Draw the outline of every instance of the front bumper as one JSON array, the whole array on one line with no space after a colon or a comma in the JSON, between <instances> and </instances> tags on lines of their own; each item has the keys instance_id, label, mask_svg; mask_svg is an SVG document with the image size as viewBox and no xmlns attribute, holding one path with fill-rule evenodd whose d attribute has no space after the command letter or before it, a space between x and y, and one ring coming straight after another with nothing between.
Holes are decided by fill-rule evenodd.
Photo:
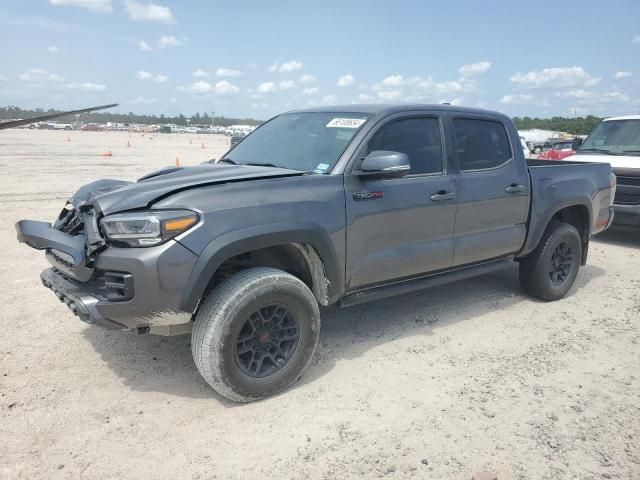
<instances>
[{"instance_id":1,"label":"front bumper","mask_svg":"<svg viewBox=\"0 0 640 480\"><path fill-rule=\"evenodd\" d=\"M77 242L77 238L66 234L39 222L21 221L16 226L19 240L37 249L44 249L47 253L46 257L53 267L42 272L41 281L83 321L112 329L155 329L190 323L193 312L183 311L180 307L184 286L198 257L174 239L164 244L147 248L107 248L99 253L89 268L85 263L75 264L76 253L69 246L80 249L75 243L67 245L70 241ZM118 297L111 281L118 276L127 280L125 295Z\"/></svg>"},{"instance_id":2,"label":"front bumper","mask_svg":"<svg viewBox=\"0 0 640 480\"><path fill-rule=\"evenodd\" d=\"M615 217L614 225L623 225L636 227L640 227L640 205L614 205Z\"/></svg>"}]
</instances>

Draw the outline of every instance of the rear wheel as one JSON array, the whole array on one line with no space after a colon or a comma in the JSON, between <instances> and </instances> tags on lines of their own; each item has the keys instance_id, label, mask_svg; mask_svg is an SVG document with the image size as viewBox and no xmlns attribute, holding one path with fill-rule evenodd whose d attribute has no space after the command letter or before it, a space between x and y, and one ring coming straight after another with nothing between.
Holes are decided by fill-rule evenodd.
<instances>
[{"instance_id":1,"label":"rear wheel","mask_svg":"<svg viewBox=\"0 0 640 480\"><path fill-rule=\"evenodd\" d=\"M551 301L559 299L565 296L572 286L577 276L582 256L582 247L580 235L574 226L569 224L555 221L547 229L537 248L528 256L520 262L519 273L520 282L525 292L530 295L546 301Z\"/></svg>"},{"instance_id":2,"label":"rear wheel","mask_svg":"<svg viewBox=\"0 0 640 480\"><path fill-rule=\"evenodd\" d=\"M211 387L225 397L238 402L246 402L270 396L287 388L299 378L310 362L319 338L320 318L318 306L315 298L307 286L297 278L283 271L271 268L252 268L240 272L225 280L206 297L197 315L192 335L192 353L199 372Z\"/></svg>"}]
</instances>

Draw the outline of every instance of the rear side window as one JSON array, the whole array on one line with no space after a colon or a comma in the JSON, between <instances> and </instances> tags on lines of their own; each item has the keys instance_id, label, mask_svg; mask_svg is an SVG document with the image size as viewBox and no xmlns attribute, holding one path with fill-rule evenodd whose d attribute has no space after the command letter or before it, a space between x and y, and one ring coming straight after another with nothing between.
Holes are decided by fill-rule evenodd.
<instances>
[{"instance_id":1,"label":"rear side window","mask_svg":"<svg viewBox=\"0 0 640 480\"><path fill-rule=\"evenodd\" d=\"M443 163L442 142L440 132L440 126L437 118L410 118L397 120L383 126L373 137L369 142L367 148L367 153L379 150L384 150L404 153L409 157L411 167L410 174L423 174L438 173L443 171Z\"/></svg>"},{"instance_id":2,"label":"rear side window","mask_svg":"<svg viewBox=\"0 0 640 480\"><path fill-rule=\"evenodd\" d=\"M471 119L453 119L456 145L461 171L489 169L497 167L508 161L512 156L507 133L502 123L494 121Z\"/></svg>"}]
</instances>

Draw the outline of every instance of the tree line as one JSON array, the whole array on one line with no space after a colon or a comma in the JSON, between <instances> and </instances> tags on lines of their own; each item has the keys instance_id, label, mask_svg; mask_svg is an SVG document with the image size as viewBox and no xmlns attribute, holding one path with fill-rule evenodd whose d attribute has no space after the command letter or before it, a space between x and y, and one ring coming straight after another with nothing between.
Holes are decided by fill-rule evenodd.
<instances>
[{"instance_id":1,"label":"tree line","mask_svg":"<svg viewBox=\"0 0 640 480\"><path fill-rule=\"evenodd\" d=\"M261 121L250 118L232 118L221 116L214 116L212 112L196 113L189 117L182 114L176 116L154 115L143 115L131 113L92 112L79 115L80 121L87 123L104 123L108 122L119 123L162 124L174 124L183 126L194 125L203 125L228 126L235 124L259 125ZM590 115L585 117L570 118L564 117L541 118L521 117L513 118L514 122L519 130L525 130L535 128L566 132L576 135L588 135L603 119L599 117ZM13 106L0 107L0 120L4 120L34 117L40 115L59 112L59 110L38 108L34 110L28 110ZM75 116L58 118L62 123L75 121Z\"/></svg>"},{"instance_id":2,"label":"tree line","mask_svg":"<svg viewBox=\"0 0 640 480\"><path fill-rule=\"evenodd\" d=\"M235 124L258 125L261 121L250 118L233 118L221 116L215 116L206 112L187 116L180 114L176 116L154 115L142 115L132 113L93 112L79 115L79 120L84 123L105 123L109 122L116 123L157 124L174 124L183 126L194 125L210 125L227 127ZM62 110L36 108L35 110L24 109L14 106L0 107L0 120L21 119L35 117L41 115L58 113ZM63 123L75 122L75 116L71 115L54 120Z\"/></svg>"},{"instance_id":3,"label":"tree line","mask_svg":"<svg viewBox=\"0 0 640 480\"><path fill-rule=\"evenodd\" d=\"M576 135L588 135L603 119L599 117L590 115L585 117L568 118L564 117L554 117L545 119L525 117L517 117L513 118L514 122L519 130L526 130L535 128L549 130L565 132Z\"/></svg>"}]
</instances>

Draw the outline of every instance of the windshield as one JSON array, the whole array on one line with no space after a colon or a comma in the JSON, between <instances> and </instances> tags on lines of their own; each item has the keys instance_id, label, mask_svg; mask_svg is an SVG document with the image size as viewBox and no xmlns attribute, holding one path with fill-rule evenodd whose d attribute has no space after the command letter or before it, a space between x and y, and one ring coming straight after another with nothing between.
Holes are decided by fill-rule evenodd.
<instances>
[{"instance_id":1,"label":"windshield","mask_svg":"<svg viewBox=\"0 0 640 480\"><path fill-rule=\"evenodd\" d=\"M338 159L360 127L364 124L370 115L358 113L330 113L306 112L280 115L263 125L245 138L221 159L240 164L255 164L280 167L319 174L329 173Z\"/></svg>"},{"instance_id":2,"label":"windshield","mask_svg":"<svg viewBox=\"0 0 640 480\"><path fill-rule=\"evenodd\" d=\"M640 155L640 119L635 120L621 120L605 121L596 127L580 149L580 153L605 153L621 155Z\"/></svg>"}]
</instances>

